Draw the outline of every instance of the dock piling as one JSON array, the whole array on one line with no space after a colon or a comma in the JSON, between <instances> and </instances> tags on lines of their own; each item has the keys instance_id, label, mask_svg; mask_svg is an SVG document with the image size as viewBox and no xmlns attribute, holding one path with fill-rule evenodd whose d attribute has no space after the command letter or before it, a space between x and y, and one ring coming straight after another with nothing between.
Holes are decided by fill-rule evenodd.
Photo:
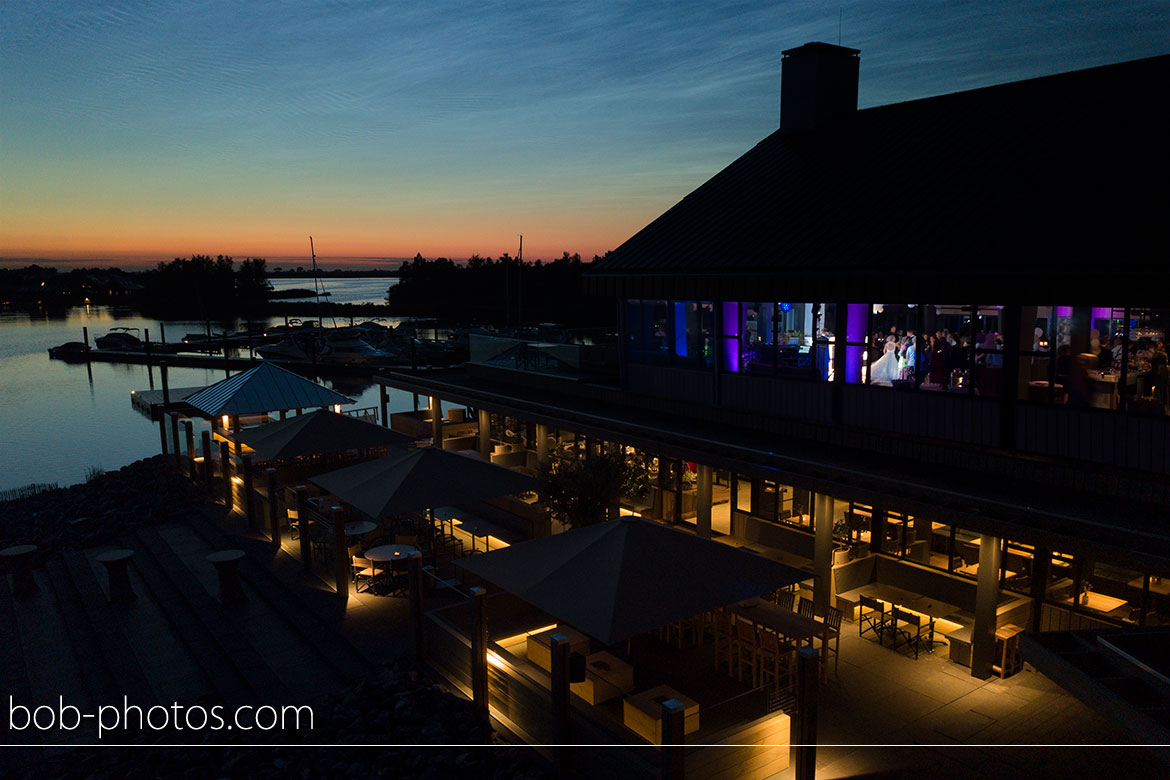
<instances>
[{"instance_id":1,"label":"dock piling","mask_svg":"<svg viewBox=\"0 0 1170 780\"><path fill-rule=\"evenodd\" d=\"M225 507L229 513L233 510L234 506L232 490L230 459L230 448L227 441L220 442L221 472L223 486L223 495Z\"/></svg>"},{"instance_id":2,"label":"dock piling","mask_svg":"<svg viewBox=\"0 0 1170 780\"><path fill-rule=\"evenodd\" d=\"M281 532L278 509L278 499L276 478L277 473L275 468L268 468L265 473L266 489L268 496L268 502L267 506L271 540L274 547L280 548L281 544Z\"/></svg>"}]
</instances>

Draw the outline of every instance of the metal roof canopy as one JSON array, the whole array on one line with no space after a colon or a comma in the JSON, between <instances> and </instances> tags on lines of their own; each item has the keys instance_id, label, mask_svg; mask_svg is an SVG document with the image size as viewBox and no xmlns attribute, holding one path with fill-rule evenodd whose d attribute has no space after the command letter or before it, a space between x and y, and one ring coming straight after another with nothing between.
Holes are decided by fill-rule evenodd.
<instances>
[{"instance_id":1,"label":"metal roof canopy","mask_svg":"<svg viewBox=\"0 0 1170 780\"><path fill-rule=\"evenodd\" d=\"M354 403L354 400L265 360L253 368L221 381L187 398L186 402L208 416L254 414L293 409L321 407Z\"/></svg>"},{"instance_id":2,"label":"metal roof canopy","mask_svg":"<svg viewBox=\"0 0 1170 780\"><path fill-rule=\"evenodd\" d=\"M252 448L260 460L270 460L384 446L404 447L413 443L413 438L379 425L332 411L319 409L312 412L230 434L226 437Z\"/></svg>"},{"instance_id":3,"label":"metal roof canopy","mask_svg":"<svg viewBox=\"0 0 1170 780\"><path fill-rule=\"evenodd\" d=\"M619 520L576 529L455 561L455 565L496 585L554 617L609 645L677 621L768 593L811 577L808 573L761 556L639 518L625 517Z\"/></svg>"}]
</instances>

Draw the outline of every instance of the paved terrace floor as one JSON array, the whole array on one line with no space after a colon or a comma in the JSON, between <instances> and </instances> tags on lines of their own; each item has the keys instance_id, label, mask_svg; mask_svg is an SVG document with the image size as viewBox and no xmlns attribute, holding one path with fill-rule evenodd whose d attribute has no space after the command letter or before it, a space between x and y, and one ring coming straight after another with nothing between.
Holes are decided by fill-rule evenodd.
<instances>
[{"instance_id":1,"label":"paved terrace floor","mask_svg":"<svg viewBox=\"0 0 1170 780\"><path fill-rule=\"evenodd\" d=\"M304 572L299 560L237 526L222 530L173 527L142 535L141 554L170 564L135 570L134 583L141 596L133 606L134 619L120 621L120 634L99 639L108 661L91 670L82 635L106 609L93 550L74 556L72 574L38 572L41 595L18 602L5 590L7 620L16 620L22 633L21 693L32 701L60 693L84 701L96 694L122 692L125 677L160 698L196 698L214 685L176 642L201 638L174 635L159 626L166 620L160 609L197 610L207 620L221 611L212 603L210 573L201 561L208 549L244 548L253 564L268 570L305 621L290 620L289 609L273 611L258 591L264 580L253 578L247 582L249 621L243 621L242 651L218 645L229 640L212 621L203 640L222 663L240 651L260 668L267 667L266 680L296 700L339 686L371 665L411 651L406 599L358 594L342 610L325 582ZM879 777L954 778L1166 778L1170 769L1142 747L1078 747L1084 745L1129 743L1129 737L1109 720L1093 712L1038 672L1023 671L1005 680L976 681L965 668L947 661L944 647L917 660L857 636L855 624L844 623L839 672L831 674L821 693L817 778ZM126 641L135 646L135 661L118 667L111 652ZM68 580L78 593L65 600L60 585ZM110 679L97 690L86 672ZM305 628L333 634L310 641ZM166 589L177 590L169 606L164 598ZM344 660L347 644L360 655ZM859 747L855 745L910 745L914 747ZM794 778L792 766L776 779ZM1069 747L1006 747L1045 744Z\"/></svg>"},{"instance_id":2,"label":"paved terrace floor","mask_svg":"<svg viewBox=\"0 0 1170 780\"><path fill-rule=\"evenodd\" d=\"M857 635L856 624L843 623L839 671L821 688L817 780L857 777L972 778L1166 778L1170 768L1144 747L1082 747L1086 745L1127 745L1133 740L1117 726L1084 705L1039 672L1025 670L1003 680L995 676L985 681L971 677L968 669L947 660L945 645L936 645L935 653L913 657ZM848 745L911 745L915 747L852 747ZM776 780L796 777L792 766ZM1014 747L1010 745L1058 745L1064 747Z\"/></svg>"}]
</instances>

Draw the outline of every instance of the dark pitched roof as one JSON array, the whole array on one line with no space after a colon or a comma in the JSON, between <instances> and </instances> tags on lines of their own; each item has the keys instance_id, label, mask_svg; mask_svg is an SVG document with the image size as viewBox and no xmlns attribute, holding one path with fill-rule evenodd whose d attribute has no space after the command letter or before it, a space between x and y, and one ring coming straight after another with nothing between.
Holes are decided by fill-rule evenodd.
<instances>
[{"instance_id":1,"label":"dark pitched roof","mask_svg":"<svg viewBox=\"0 0 1170 780\"><path fill-rule=\"evenodd\" d=\"M1170 55L858 111L815 131L772 134L595 265L586 283L590 292L635 297L696 297L746 300L779 296L789 300L915 300L950 291L964 298L1008 303L1014 294L1036 304L1054 295L1128 295L1127 304L1152 293L1150 273L1164 274L1168 232L1166 180L1170 170L1165 86L1170 80Z\"/></svg>"}]
</instances>

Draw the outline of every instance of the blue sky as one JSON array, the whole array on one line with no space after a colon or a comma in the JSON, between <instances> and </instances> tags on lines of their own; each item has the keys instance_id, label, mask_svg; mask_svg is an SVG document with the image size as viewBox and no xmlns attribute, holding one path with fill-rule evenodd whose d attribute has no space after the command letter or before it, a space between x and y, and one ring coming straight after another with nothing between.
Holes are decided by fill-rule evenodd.
<instances>
[{"instance_id":1,"label":"blue sky","mask_svg":"<svg viewBox=\"0 0 1170 780\"><path fill-rule=\"evenodd\" d=\"M156 259L199 252L276 257L303 255L311 232L322 255L394 257L512 253L522 232L528 257L600 253L614 247L778 126L780 50L818 39L861 49L861 108L1170 52L1170 0L1147 2L579 2L123 2L55 3L4 0L0 14L0 257Z\"/></svg>"}]
</instances>

